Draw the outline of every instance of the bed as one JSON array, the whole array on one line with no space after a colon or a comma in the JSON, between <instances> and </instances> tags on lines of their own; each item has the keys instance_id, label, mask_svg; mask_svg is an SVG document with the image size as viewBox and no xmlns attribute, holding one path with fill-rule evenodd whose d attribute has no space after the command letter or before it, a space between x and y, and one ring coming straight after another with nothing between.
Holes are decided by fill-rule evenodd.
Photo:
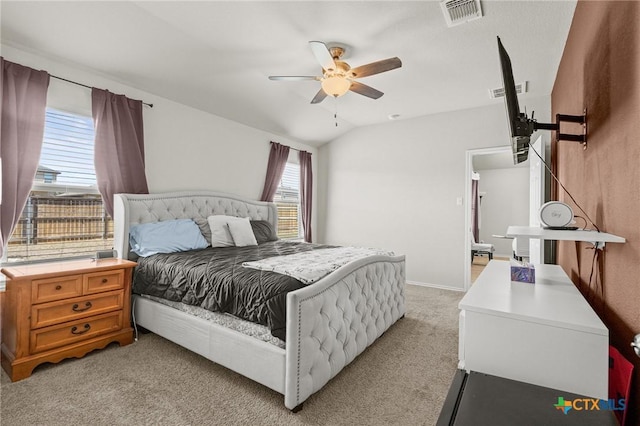
<instances>
[{"instance_id":1,"label":"bed","mask_svg":"<svg viewBox=\"0 0 640 426\"><path fill-rule=\"evenodd\" d=\"M284 395L284 405L294 412L299 410L305 400L318 391L404 315L405 260L403 255L374 254L351 261L309 285L299 285L284 296L285 324L282 339L259 335L260 329L245 330L246 322L227 315L205 312L201 308L184 306L180 303L163 301L153 296L133 295L133 314L136 324L278 392ZM129 236L131 226L180 219L201 220L213 215L223 215L248 218L254 221L266 221L277 230L277 208L275 204L250 200L230 194L206 191L184 191L159 194L116 194L114 198L114 247L120 258L131 259Z\"/></svg>"}]
</instances>

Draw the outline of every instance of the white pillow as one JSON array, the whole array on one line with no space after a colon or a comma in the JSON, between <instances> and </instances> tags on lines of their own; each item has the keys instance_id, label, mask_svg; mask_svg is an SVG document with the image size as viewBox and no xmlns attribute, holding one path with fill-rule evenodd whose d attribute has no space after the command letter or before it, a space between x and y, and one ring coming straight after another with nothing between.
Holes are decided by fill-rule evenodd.
<instances>
[{"instance_id":1,"label":"white pillow","mask_svg":"<svg viewBox=\"0 0 640 426\"><path fill-rule=\"evenodd\" d=\"M211 232L211 247L229 247L235 245L227 223L238 221L243 219L238 217L221 215L212 215L207 218Z\"/></svg>"},{"instance_id":2,"label":"white pillow","mask_svg":"<svg viewBox=\"0 0 640 426\"><path fill-rule=\"evenodd\" d=\"M233 239L235 246L239 247L250 246L254 246L258 245L250 223L250 218L243 218L240 220L228 221L227 226Z\"/></svg>"}]
</instances>

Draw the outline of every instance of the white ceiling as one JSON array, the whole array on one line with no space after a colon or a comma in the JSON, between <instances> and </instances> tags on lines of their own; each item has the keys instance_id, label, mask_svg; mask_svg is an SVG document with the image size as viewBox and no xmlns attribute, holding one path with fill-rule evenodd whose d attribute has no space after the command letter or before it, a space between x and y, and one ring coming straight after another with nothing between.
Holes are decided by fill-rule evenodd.
<instances>
[{"instance_id":1,"label":"white ceiling","mask_svg":"<svg viewBox=\"0 0 640 426\"><path fill-rule=\"evenodd\" d=\"M311 145L320 145L356 127L388 121L391 114L400 114L400 119L503 102L489 98L488 90L502 86L498 62L496 35L500 36L511 57L516 82L529 81L529 92L520 99L550 94L575 7L575 1L482 1L483 18L461 25L447 28L439 1L106 1L1 1L1 43L100 73L125 84L244 124ZM312 40L341 44L348 49L344 59L353 67L395 56L402 60L403 68L364 78L360 81L385 93L380 99L374 100L352 93L314 105L309 103L319 88L319 81L284 82L267 80L269 75L320 75L320 69L307 44ZM334 113L337 109L339 126L335 126Z\"/></svg>"}]
</instances>

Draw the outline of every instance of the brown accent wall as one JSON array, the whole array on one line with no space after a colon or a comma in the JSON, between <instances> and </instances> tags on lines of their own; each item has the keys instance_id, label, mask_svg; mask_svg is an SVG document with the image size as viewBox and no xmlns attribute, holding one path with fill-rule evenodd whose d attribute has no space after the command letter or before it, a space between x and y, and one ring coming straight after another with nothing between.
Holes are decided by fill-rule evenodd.
<instances>
[{"instance_id":1,"label":"brown accent wall","mask_svg":"<svg viewBox=\"0 0 640 426\"><path fill-rule=\"evenodd\" d=\"M610 330L610 342L635 366L627 425L640 425L640 360L629 345L634 335L640 332L640 1L578 1L574 16L552 93L552 114L580 114L587 108L587 127L588 145L585 151L578 142L552 142L552 156L559 179L602 231L622 236L628 241L623 244L607 244L593 268L594 250L589 243L559 242L557 261L585 296ZM585 215L558 189L558 199L573 205L575 215Z\"/></svg>"}]
</instances>

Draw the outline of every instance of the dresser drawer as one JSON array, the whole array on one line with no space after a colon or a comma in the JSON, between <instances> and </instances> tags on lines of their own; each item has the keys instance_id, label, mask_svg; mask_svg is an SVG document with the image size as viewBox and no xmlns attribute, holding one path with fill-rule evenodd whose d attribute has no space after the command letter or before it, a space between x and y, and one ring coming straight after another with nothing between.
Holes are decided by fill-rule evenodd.
<instances>
[{"instance_id":1,"label":"dresser drawer","mask_svg":"<svg viewBox=\"0 0 640 426\"><path fill-rule=\"evenodd\" d=\"M121 309L123 308L123 290L110 292L53 302L46 303L32 306L31 313L31 329L39 328L69 321L77 319Z\"/></svg>"},{"instance_id":2,"label":"dresser drawer","mask_svg":"<svg viewBox=\"0 0 640 426\"><path fill-rule=\"evenodd\" d=\"M83 294L89 294L112 290L120 289L123 288L124 280L124 272L121 268L120 270L108 271L83 274Z\"/></svg>"},{"instance_id":3,"label":"dresser drawer","mask_svg":"<svg viewBox=\"0 0 640 426\"><path fill-rule=\"evenodd\" d=\"M91 317L85 319L52 326L31 331L30 336L30 352L35 353L50 350L55 348L69 345L84 340L101 335L117 331L122 328L123 315L122 311L117 311L109 313Z\"/></svg>"},{"instance_id":4,"label":"dresser drawer","mask_svg":"<svg viewBox=\"0 0 640 426\"><path fill-rule=\"evenodd\" d=\"M83 283L82 275L70 275L70 276L33 280L31 284L32 286L32 303L41 303L50 301L59 300L82 295Z\"/></svg>"}]
</instances>

